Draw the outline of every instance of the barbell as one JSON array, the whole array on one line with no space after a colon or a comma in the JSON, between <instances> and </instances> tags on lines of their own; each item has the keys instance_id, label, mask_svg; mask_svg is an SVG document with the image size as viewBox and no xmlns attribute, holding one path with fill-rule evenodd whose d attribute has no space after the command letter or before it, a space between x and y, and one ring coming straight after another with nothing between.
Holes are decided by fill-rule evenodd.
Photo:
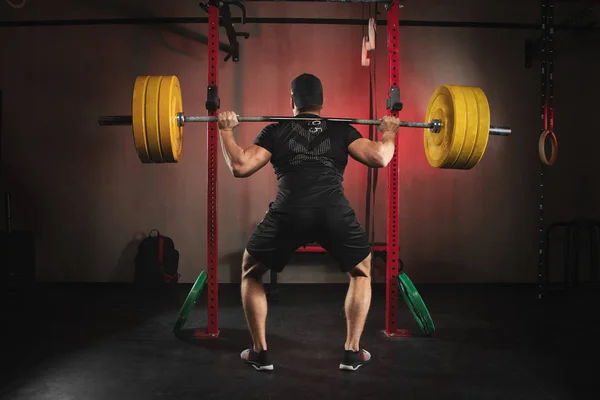
<instances>
[{"instance_id":1,"label":"barbell","mask_svg":"<svg viewBox=\"0 0 600 400\"><path fill-rule=\"evenodd\" d=\"M486 96L481 88L469 86L441 85L434 92L430 99L426 113L426 119L430 122L418 122L400 121L400 127L424 128L424 144L427 160L433 167L452 169L470 169L479 163L486 149L489 135L507 136L511 134L511 128L498 126L490 126L490 109ZM168 76L140 76L136 78L133 89L131 115L111 116L100 116L97 123L102 126L132 125L134 144L141 163L177 163L181 158L183 138L183 128L186 123L197 122L217 122L217 116L185 116L183 112L182 97L179 80L175 75ZM277 122L322 120L362 125L379 125L382 120L338 118L254 116L238 116L239 122Z\"/></svg>"}]
</instances>

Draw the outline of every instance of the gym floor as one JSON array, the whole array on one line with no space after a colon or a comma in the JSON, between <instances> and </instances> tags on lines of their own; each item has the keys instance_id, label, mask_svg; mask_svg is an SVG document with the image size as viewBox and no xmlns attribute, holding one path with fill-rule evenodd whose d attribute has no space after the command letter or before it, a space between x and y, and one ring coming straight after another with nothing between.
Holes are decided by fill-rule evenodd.
<instances>
[{"instance_id":1,"label":"gym floor","mask_svg":"<svg viewBox=\"0 0 600 400\"><path fill-rule=\"evenodd\" d=\"M382 284L374 285L372 308L361 344L373 354L373 363L354 373L338 371L345 331L343 307L346 285L280 285L280 299L270 303L267 338L275 370L271 373L258 372L239 362L238 353L250 343L241 307L238 285L220 285L220 339L175 338L170 329L191 285L180 284L176 292L160 297L136 294L128 285L43 285L26 301L12 297L2 333L3 352L0 399L205 399L293 399L316 395L330 399L375 399L390 398L415 399L598 399L597 372L591 366L594 354L600 354L597 342L600 331L598 315L590 305L598 304L600 291L578 287L567 294L554 294L539 303L532 285L417 285L432 314L437 330L432 337L423 337L403 302L400 308L400 325L415 333L407 339L388 339L383 334L385 296ZM206 326L206 297L202 295L185 327Z\"/></svg>"}]
</instances>

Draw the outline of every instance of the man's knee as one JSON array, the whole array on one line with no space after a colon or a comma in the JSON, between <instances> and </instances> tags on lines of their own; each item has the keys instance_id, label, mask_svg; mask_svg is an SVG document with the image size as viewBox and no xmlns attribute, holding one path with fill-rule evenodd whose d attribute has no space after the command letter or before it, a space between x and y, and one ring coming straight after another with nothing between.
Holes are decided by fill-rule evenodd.
<instances>
[{"instance_id":1,"label":"man's knee","mask_svg":"<svg viewBox=\"0 0 600 400\"><path fill-rule=\"evenodd\" d=\"M242 263L242 279L246 279L250 278L252 279L261 280L263 276L268 270L265 266L257 261L245 250L244 253Z\"/></svg>"},{"instance_id":2,"label":"man's knee","mask_svg":"<svg viewBox=\"0 0 600 400\"><path fill-rule=\"evenodd\" d=\"M362 262L357 265L351 270L347 273L351 278L362 277L370 278L371 276L371 255L369 254Z\"/></svg>"}]
</instances>

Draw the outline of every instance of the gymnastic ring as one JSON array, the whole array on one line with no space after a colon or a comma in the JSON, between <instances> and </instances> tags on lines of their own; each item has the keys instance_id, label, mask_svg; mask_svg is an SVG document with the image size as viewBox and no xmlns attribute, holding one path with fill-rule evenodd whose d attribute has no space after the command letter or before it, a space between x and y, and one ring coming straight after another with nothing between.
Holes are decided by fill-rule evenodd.
<instances>
[{"instance_id":1,"label":"gymnastic ring","mask_svg":"<svg viewBox=\"0 0 600 400\"><path fill-rule=\"evenodd\" d=\"M545 130L541 133L538 144L538 148L539 156L541 161L544 165L551 166L555 164L557 158L558 144L557 139L553 131ZM545 148L546 138L547 140L548 136L550 136L552 153L550 159L548 159Z\"/></svg>"}]
</instances>

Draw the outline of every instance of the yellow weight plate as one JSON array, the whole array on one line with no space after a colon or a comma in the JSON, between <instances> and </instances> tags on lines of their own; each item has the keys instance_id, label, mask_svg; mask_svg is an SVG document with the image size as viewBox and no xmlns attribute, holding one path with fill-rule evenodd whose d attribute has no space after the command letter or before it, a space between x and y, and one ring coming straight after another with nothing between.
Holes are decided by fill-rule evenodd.
<instances>
[{"instance_id":1,"label":"yellow weight plate","mask_svg":"<svg viewBox=\"0 0 600 400\"><path fill-rule=\"evenodd\" d=\"M483 90L477 87L468 87L474 96L478 110L478 126L477 131L478 133L474 149L463 169L471 169L479 163L485 152L489 138L489 129L491 122L491 114L488 100Z\"/></svg>"},{"instance_id":2,"label":"yellow weight plate","mask_svg":"<svg viewBox=\"0 0 600 400\"><path fill-rule=\"evenodd\" d=\"M448 85L442 85L435 90L429 102L425 117L425 121L429 122L435 119L440 120L442 124L441 132L435 133L431 132L427 127L424 131L424 144L426 156L431 166L438 168L452 168L459 156L464 144L466 135L467 125L466 105L464 95L460 87Z\"/></svg>"},{"instance_id":3,"label":"yellow weight plate","mask_svg":"<svg viewBox=\"0 0 600 400\"><path fill-rule=\"evenodd\" d=\"M163 76L150 76L148 80L146 94L146 131L148 146L148 152L153 163L164 163L161 148L159 115L160 93L160 89Z\"/></svg>"},{"instance_id":4,"label":"yellow weight plate","mask_svg":"<svg viewBox=\"0 0 600 400\"><path fill-rule=\"evenodd\" d=\"M134 144L139 158L142 163L152 163L148 150L146 131L146 121L145 98L147 85L149 77L145 76L141 76L136 78L133 91L132 102L132 131L134 139Z\"/></svg>"},{"instance_id":5,"label":"yellow weight plate","mask_svg":"<svg viewBox=\"0 0 600 400\"><path fill-rule=\"evenodd\" d=\"M160 139L163 161L169 163L178 162L180 158L182 147L183 127L179 126L177 120L178 113L183 112L181 90L179 81L176 76L164 76L161 82L159 100L159 117Z\"/></svg>"},{"instance_id":6,"label":"yellow weight plate","mask_svg":"<svg viewBox=\"0 0 600 400\"><path fill-rule=\"evenodd\" d=\"M480 123L478 101L472 88L468 86L461 86L456 89L461 91L465 100L467 124L466 133L462 148L456 161L451 168L456 169L468 169L467 166L475 151L480 131Z\"/></svg>"}]
</instances>

